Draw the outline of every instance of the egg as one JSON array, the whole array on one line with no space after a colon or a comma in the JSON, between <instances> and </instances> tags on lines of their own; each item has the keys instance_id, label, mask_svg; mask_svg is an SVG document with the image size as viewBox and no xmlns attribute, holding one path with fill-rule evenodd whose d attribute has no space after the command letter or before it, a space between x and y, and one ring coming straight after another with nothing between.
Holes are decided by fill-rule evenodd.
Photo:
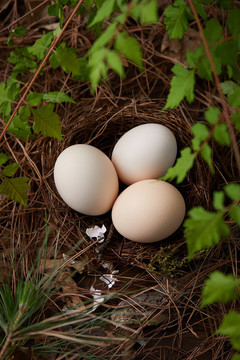
<instances>
[{"instance_id":1,"label":"egg","mask_svg":"<svg viewBox=\"0 0 240 360\"><path fill-rule=\"evenodd\" d=\"M90 215L100 215L105 213L110 210L118 194L118 189L119 185L116 171L110 159L100 150L90 145L82 144L76 144L65 149L59 156L56 161L54 168L54 181L59 194L69 207L83 214Z\"/></svg>"},{"instance_id":2,"label":"egg","mask_svg":"<svg viewBox=\"0 0 240 360\"><path fill-rule=\"evenodd\" d=\"M111 159L117 171L120 180L125 184L129 185L141 180L162 177L174 163L177 153L177 143L175 137L169 128L159 124L151 123L137 126L125 133L118 141L114 147Z\"/></svg>"},{"instance_id":3,"label":"egg","mask_svg":"<svg viewBox=\"0 0 240 360\"><path fill-rule=\"evenodd\" d=\"M149 179L137 182L126 188L117 198L112 209L112 218L113 224L118 232L127 239L137 242L146 243L156 242L166 238L175 232L181 224L184 218L186 210L185 206L185 202L180 192L172 185L164 181L159 181L155 179Z\"/></svg>"}]
</instances>

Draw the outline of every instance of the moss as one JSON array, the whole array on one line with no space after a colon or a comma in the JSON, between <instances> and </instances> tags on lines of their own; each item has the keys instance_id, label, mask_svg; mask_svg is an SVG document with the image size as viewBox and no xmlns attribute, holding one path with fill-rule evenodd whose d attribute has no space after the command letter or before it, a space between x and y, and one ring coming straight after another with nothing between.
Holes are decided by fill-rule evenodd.
<instances>
[{"instance_id":1,"label":"moss","mask_svg":"<svg viewBox=\"0 0 240 360\"><path fill-rule=\"evenodd\" d=\"M172 250L172 247L173 246L169 245L165 247L161 247L159 251L154 255L152 257L149 264L148 263L148 268L152 271L159 273L163 276L168 277L172 275L176 270L181 268L187 263L187 259L181 259L178 257L176 255Z\"/></svg>"}]
</instances>

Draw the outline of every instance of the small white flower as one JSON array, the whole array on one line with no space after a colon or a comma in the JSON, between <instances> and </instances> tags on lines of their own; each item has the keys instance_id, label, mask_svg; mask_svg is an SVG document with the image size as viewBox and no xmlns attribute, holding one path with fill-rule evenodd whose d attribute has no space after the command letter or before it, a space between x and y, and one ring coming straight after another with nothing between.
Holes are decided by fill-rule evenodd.
<instances>
[{"instance_id":1,"label":"small white flower","mask_svg":"<svg viewBox=\"0 0 240 360\"><path fill-rule=\"evenodd\" d=\"M104 234L107 230L105 226L103 224L101 228L100 227L95 225L95 226L91 228L87 228L86 230L86 234L92 239L92 238L96 238L99 244L100 243L104 242Z\"/></svg>"}]
</instances>

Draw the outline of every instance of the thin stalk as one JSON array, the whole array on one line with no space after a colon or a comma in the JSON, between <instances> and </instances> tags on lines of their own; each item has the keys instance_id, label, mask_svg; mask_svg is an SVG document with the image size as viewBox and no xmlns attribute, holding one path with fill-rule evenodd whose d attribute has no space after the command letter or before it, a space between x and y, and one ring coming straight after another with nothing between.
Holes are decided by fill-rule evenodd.
<instances>
[{"instance_id":1,"label":"thin stalk","mask_svg":"<svg viewBox=\"0 0 240 360\"><path fill-rule=\"evenodd\" d=\"M19 101L10 118L4 128L0 136L0 141L1 141L10 124L20 107L27 96L29 91L36 80L42 69L52 52L55 47L65 31L70 22L80 6L82 4L83 0L79 0L78 4L76 6L66 22L60 33L57 37L53 42L47 53L38 68L35 74L33 75L32 79L26 89L24 93Z\"/></svg>"},{"instance_id":2,"label":"thin stalk","mask_svg":"<svg viewBox=\"0 0 240 360\"><path fill-rule=\"evenodd\" d=\"M6 352L8 346L11 341L12 334L10 333L9 333L3 346L0 352L0 359L4 359L4 358L5 350Z\"/></svg>"},{"instance_id":3,"label":"thin stalk","mask_svg":"<svg viewBox=\"0 0 240 360\"><path fill-rule=\"evenodd\" d=\"M189 0L189 2L190 6L198 27L205 49L206 53L208 57L213 74L216 85L220 98L222 106L222 110L231 139L231 140L233 147L234 155L236 160L237 166L240 175L240 153L238 147L234 130L229 114L228 109L223 92L222 91L220 83L220 80L217 74L216 69L210 50L209 46L204 35L203 28L201 24L200 20L195 8L192 0Z\"/></svg>"}]
</instances>

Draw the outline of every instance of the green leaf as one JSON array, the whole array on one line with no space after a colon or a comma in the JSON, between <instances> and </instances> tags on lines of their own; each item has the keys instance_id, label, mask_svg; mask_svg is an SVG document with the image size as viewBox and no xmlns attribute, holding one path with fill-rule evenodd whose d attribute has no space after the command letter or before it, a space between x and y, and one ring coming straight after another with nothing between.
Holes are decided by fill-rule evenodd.
<instances>
[{"instance_id":1,"label":"green leaf","mask_svg":"<svg viewBox=\"0 0 240 360\"><path fill-rule=\"evenodd\" d=\"M227 125L225 123L222 123L218 124L214 131L213 136L214 138L219 144L224 145L230 146L231 145L231 141L230 136L228 132Z\"/></svg>"},{"instance_id":2,"label":"green leaf","mask_svg":"<svg viewBox=\"0 0 240 360\"><path fill-rule=\"evenodd\" d=\"M44 95L40 93L36 93L30 92L29 93L26 99L27 104L31 106L36 106L40 104L42 100L43 96Z\"/></svg>"},{"instance_id":3,"label":"green leaf","mask_svg":"<svg viewBox=\"0 0 240 360\"><path fill-rule=\"evenodd\" d=\"M240 16L240 7L236 8L230 12L229 11L228 20L228 28L231 34L234 35L239 34L240 32L240 20L239 22Z\"/></svg>"},{"instance_id":4,"label":"green leaf","mask_svg":"<svg viewBox=\"0 0 240 360\"><path fill-rule=\"evenodd\" d=\"M232 0L217 0L217 4L223 9L225 10L230 9L232 9L233 5L232 4Z\"/></svg>"},{"instance_id":5,"label":"green leaf","mask_svg":"<svg viewBox=\"0 0 240 360\"><path fill-rule=\"evenodd\" d=\"M114 46L116 50L123 54L127 59L131 61L138 66L139 70L141 71L143 70L142 53L141 48L138 42L135 38L131 37L125 32L120 32L116 38Z\"/></svg>"},{"instance_id":6,"label":"green leaf","mask_svg":"<svg viewBox=\"0 0 240 360\"><path fill-rule=\"evenodd\" d=\"M193 3L196 10L199 15L205 20L207 19L207 15L203 5L204 5L206 4L202 4L201 1L197 0L193 0Z\"/></svg>"},{"instance_id":7,"label":"green leaf","mask_svg":"<svg viewBox=\"0 0 240 360\"><path fill-rule=\"evenodd\" d=\"M104 47L109 43L113 36L117 25L116 23L111 23L106 29L97 39L93 44L89 52L90 54L94 56L94 52L98 49L98 50L103 48Z\"/></svg>"},{"instance_id":8,"label":"green leaf","mask_svg":"<svg viewBox=\"0 0 240 360\"><path fill-rule=\"evenodd\" d=\"M62 9L62 6L61 6L57 4L53 4L54 5L50 5L48 8L48 14L49 16L53 16L60 17Z\"/></svg>"},{"instance_id":9,"label":"green leaf","mask_svg":"<svg viewBox=\"0 0 240 360\"><path fill-rule=\"evenodd\" d=\"M195 253L206 248L210 248L214 245L219 243L222 236L229 236L229 227L225 224L222 212L216 213L212 213L207 211L201 207L194 207L188 212L189 218L184 222L184 226L186 230L186 238L188 250L189 261Z\"/></svg>"},{"instance_id":10,"label":"green leaf","mask_svg":"<svg viewBox=\"0 0 240 360\"><path fill-rule=\"evenodd\" d=\"M28 32L28 29L24 28L26 27L20 26L18 27L16 27L12 32L13 35L17 37L20 37L24 35Z\"/></svg>"},{"instance_id":11,"label":"green leaf","mask_svg":"<svg viewBox=\"0 0 240 360\"><path fill-rule=\"evenodd\" d=\"M204 48L201 44L195 51L191 51L187 49L187 51L186 58L189 65L189 67L194 68L198 63L204 52Z\"/></svg>"},{"instance_id":12,"label":"green leaf","mask_svg":"<svg viewBox=\"0 0 240 360\"><path fill-rule=\"evenodd\" d=\"M27 139L27 137L31 135L31 128L28 122L28 121L21 117L21 115L15 115L8 128L8 131L12 133L14 135L25 140Z\"/></svg>"},{"instance_id":13,"label":"green leaf","mask_svg":"<svg viewBox=\"0 0 240 360\"><path fill-rule=\"evenodd\" d=\"M13 163L8 165L3 169L3 172L2 170L3 175L10 177L14 175L16 172L19 166L19 164L17 163Z\"/></svg>"},{"instance_id":14,"label":"green leaf","mask_svg":"<svg viewBox=\"0 0 240 360\"><path fill-rule=\"evenodd\" d=\"M240 131L240 111L235 112L233 115L232 113L231 119L235 126L238 131Z\"/></svg>"},{"instance_id":15,"label":"green leaf","mask_svg":"<svg viewBox=\"0 0 240 360\"><path fill-rule=\"evenodd\" d=\"M212 71L210 63L207 55L205 53L200 59L198 65L198 69L197 71L199 76L204 79L209 81L213 81ZM222 72L222 65L221 58L215 54L215 49L213 46L210 50L215 66L216 70L216 72L219 76Z\"/></svg>"},{"instance_id":16,"label":"green leaf","mask_svg":"<svg viewBox=\"0 0 240 360\"><path fill-rule=\"evenodd\" d=\"M214 174L214 168L212 162L212 150L211 146L210 146L206 143L205 143L202 148L201 150L201 154L203 158L209 166L211 173Z\"/></svg>"},{"instance_id":17,"label":"green leaf","mask_svg":"<svg viewBox=\"0 0 240 360\"><path fill-rule=\"evenodd\" d=\"M232 93L228 95L228 100L231 106L234 107L240 107L240 86L239 86L237 87L236 87Z\"/></svg>"},{"instance_id":18,"label":"green leaf","mask_svg":"<svg viewBox=\"0 0 240 360\"><path fill-rule=\"evenodd\" d=\"M107 65L112 69L122 78L125 76L124 70L121 59L116 51L112 50L109 50L107 54Z\"/></svg>"},{"instance_id":19,"label":"green leaf","mask_svg":"<svg viewBox=\"0 0 240 360\"><path fill-rule=\"evenodd\" d=\"M239 226L240 224L240 206L238 205L235 206L231 209L230 214L231 219L235 221Z\"/></svg>"},{"instance_id":20,"label":"green leaf","mask_svg":"<svg viewBox=\"0 0 240 360\"><path fill-rule=\"evenodd\" d=\"M225 196L223 191L214 191L213 194L213 205L215 210L223 210L224 208L224 204Z\"/></svg>"},{"instance_id":21,"label":"green leaf","mask_svg":"<svg viewBox=\"0 0 240 360\"><path fill-rule=\"evenodd\" d=\"M7 89L5 89L5 83L3 82L1 83L0 84L0 105L4 103L5 102L10 100L8 94Z\"/></svg>"},{"instance_id":22,"label":"green leaf","mask_svg":"<svg viewBox=\"0 0 240 360\"><path fill-rule=\"evenodd\" d=\"M240 185L235 183L231 183L227 185L223 188L226 194L231 200L236 201L240 199Z\"/></svg>"},{"instance_id":23,"label":"green leaf","mask_svg":"<svg viewBox=\"0 0 240 360\"><path fill-rule=\"evenodd\" d=\"M165 180L170 180L171 181L176 178L177 179L176 183L181 183L185 178L188 172L192 167L194 163L195 154L192 153L190 148L188 147L180 151L180 156L177 160L175 165L173 167L169 168L167 172L161 179L162 180L167 181Z\"/></svg>"},{"instance_id":24,"label":"green leaf","mask_svg":"<svg viewBox=\"0 0 240 360\"><path fill-rule=\"evenodd\" d=\"M213 18L209 20L206 23L204 30L204 34L208 43L210 44L215 42L221 39L222 37L222 31L223 31L221 26L216 19Z\"/></svg>"},{"instance_id":25,"label":"green leaf","mask_svg":"<svg viewBox=\"0 0 240 360\"><path fill-rule=\"evenodd\" d=\"M217 334L221 334L230 337L231 341L231 343L235 348L235 349L239 351L240 349L240 313L235 311L231 311L226 315L224 317L222 323L218 330L216 332Z\"/></svg>"},{"instance_id":26,"label":"green leaf","mask_svg":"<svg viewBox=\"0 0 240 360\"><path fill-rule=\"evenodd\" d=\"M34 71L37 67L37 63L34 61L28 58L29 57L31 56L27 49L29 48L24 48L20 50L18 49L14 52L10 52L10 55L7 61L12 64L16 64L13 69L13 72L15 75L21 72L23 72Z\"/></svg>"},{"instance_id":27,"label":"green leaf","mask_svg":"<svg viewBox=\"0 0 240 360\"><path fill-rule=\"evenodd\" d=\"M165 109L169 108L171 109L178 106L185 96L190 104L194 99L194 85L195 83L194 70L189 70L185 69L182 65L178 64L177 64L172 68L172 72L176 75L172 78L171 82L171 86L170 91L168 95L167 102L164 108Z\"/></svg>"},{"instance_id":28,"label":"green leaf","mask_svg":"<svg viewBox=\"0 0 240 360\"><path fill-rule=\"evenodd\" d=\"M108 18L112 14L115 2L115 0L105 0L101 6L98 10L96 15L93 20L88 26L89 27L91 27L96 24L103 21L104 20Z\"/></svg>"},{"instance_id":29,"label":"green leaf","mask_svg":"<svg viewBox=\"0 0 240 360\"><path fill-rule=\"evenodd\" d=\"M224 304L228 302L236 299L238 295L237 290L238 283L232 274L225 274L219 271L215 271L210 274L210 278L206 280L203 290L201 307L205 307L206 305L210 305L219 302Z\"/></svg>"},{"instance_id":30,"label":"green leaf","mask_svg":"<svg viewBox=\"0 0 240 360\"><path fill-rule=\"evenodd\" d=\"M218 122L220 114L220 110L218 108L210 106L206 112L205 113L205 117L208 123L212 125L216 124Z\"/></svg>"},{"instance_id":31,"label":"green leaf","mask_svg":"<svg viewBox=\"0 0 240 360\"><path fill-rule=\"evenodd\" d=\"M103 48L102 49L96 50L89 60L89 76L92 87L92 91L94 91L96 87L99 83L101 77L106 78L107 74L107 68L104 60L107 53L107 49Z\"/></svg>"},{"instance_id":32,"label":"green leaf","mask_svg":"<svg viewBox=\"0 0 240 360\"><path fill-rule=\"evenodd\" d=\"M192 140L193 150L197 151L198 150L199 150L201 142L207 139L209 132L208 127L204 124L199 122L192 126L191 129L194 135L194 139Z\"/></svg>"},{"instance_id":33,"label":"green leaf","mask_svg":"<svg viewBox=\"0 0 240 360\"><path fill-rule=\"evenodd\" d=\"M53 38L53 32L51 32L44 34L40 39L36 40L36 41L33 46L29 47L28 50L31 55L36 56L39 61L43 59L50 45Z\"/></svg>"},{"instance_id":34,"label":"green leaf","mask_svg":"<svg viewBox=\"0 0 240 360\"><path fill-rule=\"evenodd\" d=\"M57 114L53 111L54 107L54 104L50 103L38 109L32 109L33 117L34 115L34 120L33 129L36 134L42 133L42 135L59 139L62 139L61 132L61 125L59 119L59 115Z\"/></svg>"},{"instance_id":35,"label":"green leaf","mask_svg":"<svg viewBox=\"0 0 240 360\"><path fill-rule=\"evenodd\" d=\"M0 188L0 193L5 194L5 195L9 200L13 200L25 206L27 205L27 191L30 187L27 183L29 179L30 178L24 177L19 177L15 178L5 178L3 182L1 183Z\"/></svg>"},{"instance_id":36,"label":"green leaf","mask_svg":"<svg viewBox=\"0 0 240 360\"><path fill-rule=\"evenodd\" d=\"M31 116L31 112L28 106L24 106L20 107L20 108L18 112L19 116L22 121L27 121L30 117Z\"/></svg>"},{"instance_id":37,"label":"green leaf","mask_svg":"<svg viewBox=\"0 0 240 360\"><path fill-rule=\"evenodd\" d=\"M140 22L142 25L146 24L157 23L158 21L158 5L156 0L143 0L145 1L141 1L140 6L140 15L139 13L140 18Z\"/></svg>"},{"instance_id":38,"label":"green leaf","mask_svg":"<svg viewBox=\"0 0 240 360\"><path fill-rule=\"evenodd\" d=\"M43 100L48 101L50 101L56 103L68 102L76 104L76 102L63 92L59 92L56 91L52 92L43 94Z\"/></svg>"},{"instance_id":39,"label":"green leaf","mask_svg":"<svg viewBox=\"0 0 240 360\"><path fill-rule=\"evenodd\" d=\"M221 85L221 90L222 88L223 93L228 95L232 93L233 93L233 91L239 86L236 83L230 80L228 80L223 82L219 85Z\"/></svg>"},{"instance_id":40,"label":"green leaf","mask_svg":"<svg viewBox=\"0 0 240 360\"><path fill-rule=\"evenodd\" d=\"M9 157L10 156L5 155L7 154L1 153L0 154L0 165L2 165L6 163L8 161Z\"/></svg>"},{"instance_id":41,"label":"green leaf","mask_svg":"<svg viewBox=\"0 0 240 360\"><path fill-rule=\"evenodd\" d=\"M232 360L240 360L240 354L236 353L235 353L231 359Z\"/></svg>"},{"instance_id":42,"label":"green leaf","mask_svg":"<svg viewBox=\"0 0 240 360\"><path fill-rule=\"evenodd\" d=\"M61 66L63 70L67 73L72 73L73 76L77 76L81 75L80 68L80 64L79 60L76 55L76 49L72 48L66 48L66 44L67 43L63 42L61 44L52 55L51 55L49 59L51 66L55 69Z\"/></svg>"},{"instance_id":43,"label":"green leaf","mask_svg":"<svg viewBox=\"0 0 240 360\"><path fill-rule=\"evenodd\" d=\"M233 39L235 40L228 41L224 41L219 44L215 46L215 51L214 51L217 57L219 57L221 60L222 65L235 65L237 61L238 57L238 39Z\"/></svg>"},{"instance_id":44,"label":"green leaf","mask_svg":"<svg viewBox=\"0 0 240 360\"><path fill-rule=\"evenodd\" d=\"M184 0L178 0L174 2L173 6L168 6L165 10L164 14L165 16L163 21L166 26L168 33L170 39L174 39L177 38L181 39L186 31L188 30L189 26L188 20L192 19L192 15L189 8L186 5Z\"/></svg>"}]
</instances>

